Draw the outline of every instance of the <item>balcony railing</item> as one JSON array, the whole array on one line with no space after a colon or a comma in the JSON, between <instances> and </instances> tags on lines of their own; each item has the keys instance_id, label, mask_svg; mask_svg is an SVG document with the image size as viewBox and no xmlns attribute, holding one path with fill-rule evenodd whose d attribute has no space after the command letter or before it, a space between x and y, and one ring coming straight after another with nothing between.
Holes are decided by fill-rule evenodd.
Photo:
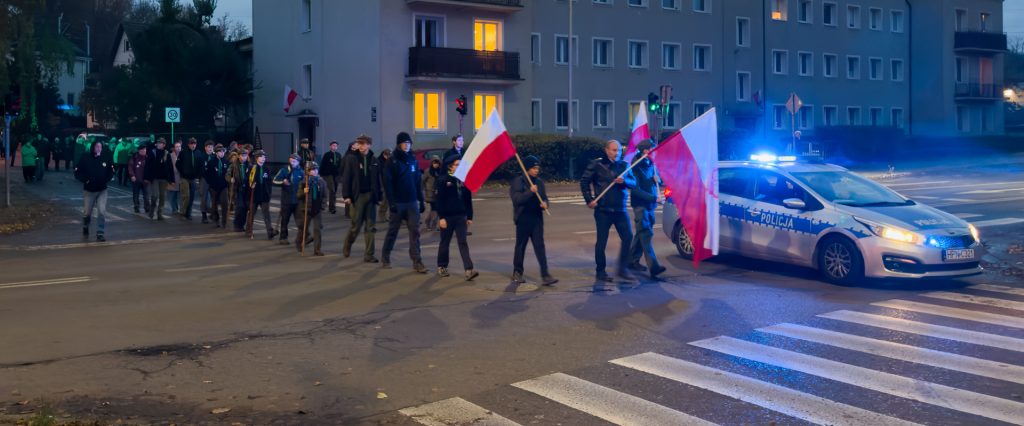
<instances>
[{"instance_id":1,"label":"balcony railing","mask_svg":"<svg viewBox=\"0 0 1024 426\"><path fill-rule=\"evenodd\" d=\"M523 9L523 0L405 0L409 4L423 3L426 4L444 4L465 7L472 7L497 11L514 12Z\"/></svg>"},{"instance_id":2,"label":"balcony railing","mask_svg":"<svg viewBox=\"0 0 1024 426\"><path fill-rule=\"evenodd\" d=\"M968 83L957 83L955 86L955 97L960 98L991 99L1000 99L1002 96L1002 85L992 84Z\"/></svg>"},{"instance_id":3,"label":"balcony railing","mask_svg":"<svg viewBox=\"0 0 1024 426\"><path fill-rule=\"evenodd\" d=\"M968 51L979 51L996 53L1007 51L1007 37L1005 33L1000 33L973 31L961 31L955 33L954 46L955 50Z\"/></svg>"},{"instance_id":4,"label":"balcony railing","mask_svg":"<svg viewBox=\"0 0 1024 426\"><path fill-rule=\"evenodd\" d=\"M490 51L481 51L470 49L442 48L431 47L409 47L409 77L465 78L480 79L520 80L519 63L519 52Z\"/></svg>"}]
</instances>

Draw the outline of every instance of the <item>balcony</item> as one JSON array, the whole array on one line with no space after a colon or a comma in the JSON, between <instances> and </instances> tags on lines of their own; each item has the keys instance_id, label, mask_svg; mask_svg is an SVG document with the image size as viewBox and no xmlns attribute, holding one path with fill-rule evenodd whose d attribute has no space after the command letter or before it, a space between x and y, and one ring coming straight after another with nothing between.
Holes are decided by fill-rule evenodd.
<instances>
[{"instance_id":1,"label":"balcony","mask_svg":"<svg viewBox=\"0 0 1024 426\"><path fill-rule=\"evenodd\" d=\"M410 5L422 4L437 5L445 5L480 10L486 10L498 12L511 13L517 12L523 9L522 0L406 0L406 3Z\"/></svg>"},{"instance_id":2,"label":"balcony","mask_svg":"<svg viewBox=\"0 0 1024 426\"><path fill-rule=\"evenodd\" d=\"M414 81L484 82L495 84L515 84L521 81L519 69L519 52L481 51L470 49L442 48L429 47L409 47L409 65L407 80Z\"/></svg>"},{"instance_id":3,"label":"balcony","mask_svg":"<svg viewBox=\"0 0 1024 426\"><path fill-rule=\"evenodd\" d=\"M955 33L954 44L954 50L963 53L973 53L990 55L1005 52L1007 51L1007 34L1001 33L970 31L960 31Z\"/></svg>"},{"instance_id":4,"label":"balcony","mask_svg":"<svg viewBox=\"0 0 1024 426\"><path fill-rule=\"evenodd\" d=\"M954 94L956 100L965 100L988 101L998 100L1002 99L1003 93L1003 85L999 84L963 83L956 83Z\"/></svg>"}]
</instances>

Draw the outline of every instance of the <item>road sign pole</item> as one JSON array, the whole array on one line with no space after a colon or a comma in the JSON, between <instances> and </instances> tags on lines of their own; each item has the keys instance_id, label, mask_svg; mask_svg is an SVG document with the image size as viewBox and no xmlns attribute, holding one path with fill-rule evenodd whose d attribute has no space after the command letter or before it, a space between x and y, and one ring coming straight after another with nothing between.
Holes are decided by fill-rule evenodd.
<instances>
[{"instance_id":1,"label":"road sign pole","mask_svg":"<svg viewBox=\"0 0 1024 426\"><path fill-rule=\"evenodd\" d=\"M170 143L172 147L175 142L174 135L174 122L171 122L171 128Z\"/></svg>"}]
</instances>

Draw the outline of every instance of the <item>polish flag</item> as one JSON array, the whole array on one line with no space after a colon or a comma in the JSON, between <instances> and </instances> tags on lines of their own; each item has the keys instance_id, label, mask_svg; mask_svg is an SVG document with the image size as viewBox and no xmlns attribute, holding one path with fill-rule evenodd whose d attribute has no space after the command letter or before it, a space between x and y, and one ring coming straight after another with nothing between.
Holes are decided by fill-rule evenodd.
<instances>
[{"instance_id":1,"label":"polish flag","mask_svg":"<svg viewBox=\"0 0 1024 426\"><path fill-rule=\"evenodd\" d=\"M506 129L496 111L492 109L491 114L478 130L476 135L463 155L459 165L454 172L454 176L462 181L470 191L476 193L494 170L515 155L516 150Z\"/></svg>"},{"instance_id":2,"label":"polish flag","mask_svg":"<svg viewBox=\"0 0 1024 426\"><path fill-rule=\"evenodd\" d=\"M717 121L716 110L712 108L662 142L650 154L658 169L663 180L671 190L670 197L677 209L682 226L694 246L694 266L699 266L700 261L718 254L719 244L718 159Z\"/></svg>"},{"instance_id":3,"label":"polish flag","mask_svg":"<svg viewBox=\"0 0 1024 426\"><path fill-rule=\"evenodd\" d=\"M286 85L284 89L283 108L284 112L288 113L290 109L295 100L298 96L298 93L293 89L290 86Z\"/></svg>"},{"instance_id":4,"label":"polish flag","mask_svg":"<svg viewBox=\"0 0 1024 426\"><path fill-rule=\"evenodd\" d=\"M638 144L642 141L650 138L646 105L646 102L641 101L640 105L633 123L632 130L625 154L624 159L627 163L631 163L636 153Z\"/></svg>"}]
</instances>

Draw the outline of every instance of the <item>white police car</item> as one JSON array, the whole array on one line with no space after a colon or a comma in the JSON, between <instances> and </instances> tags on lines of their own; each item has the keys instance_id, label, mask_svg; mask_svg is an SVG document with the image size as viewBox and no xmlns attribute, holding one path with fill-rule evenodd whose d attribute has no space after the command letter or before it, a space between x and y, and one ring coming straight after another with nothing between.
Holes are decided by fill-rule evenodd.
<instances>
[{"instance_id":1,"label":"white police car","mask_svg":"<svg viewBox=\"0 0 1024 426\"><path fill-rule=\"evenodd\" d=\"M884 186L835 165L798 161L790 157L754 156L757 161L727 161L719 163L720 252L816 268L828 282L847 284L854 283L864 277L928 278L932 277L953 278L981 273L980 259L983 254L977 229L955 216L904 197ZM663 212L663 228L683 257L691 258L694 248L681 226L676 208L667 205Z\"/></svg>"}]
</instances>

